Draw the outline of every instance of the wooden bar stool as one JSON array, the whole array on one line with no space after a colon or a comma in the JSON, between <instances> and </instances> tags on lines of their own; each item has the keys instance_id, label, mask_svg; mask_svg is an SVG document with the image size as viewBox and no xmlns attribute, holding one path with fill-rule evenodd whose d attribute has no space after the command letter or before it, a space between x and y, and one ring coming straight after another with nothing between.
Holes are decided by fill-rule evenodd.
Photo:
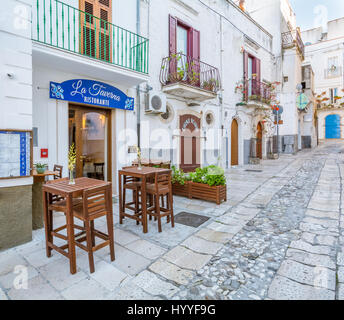
<instances>
[{"instance_id":1,"label":"wooden bar stool","mask_svg":"<svg viewBox=\"0 0 344 320\"><path fill-rule=\"evenodd\" d=\"M75 236L75 244L82 249L88 252L90 271L92 274L95 270L93 252L94 252L108 245L109 244L111 261L115 261L114 241L113 218L111 187L111 183L104 186L87 189L83 191L82 205L76 206L73 207L73 216L84 222L85 233L86 235L82 237ZM106 215L108 234L106 234L94 228L94 220ZM95 243L95 236L105 241L97 245ZM86 247L82 242L86 241Z\"/></svg>"},{"instance_id":2,"label":"wooden bar stool","mask_svg":"<svg viewBox=\"0 0 344 320\"><path fill-rule=\"evenodd\" d=\"M53 171L58 173L59 174L55 175L54 176L55 181L57 179L61 179L62 177L63 166L59 165L56 165L55 163L53 170Z\"/></svg>"},{"instance_id":3,"label":"wooden bar stool","mask_svg":"<svg viewBox=\"0 0 344 320\"><path fill-rule=\"evenodd\" d=\"M54 230L53 215L53 211L62 212L66 215L67 209L67 201L62 197L58 195L50 194L49 197L48 211L47 228L51 238L53 244L53 237L61 239L67 242L65 245L58 247L59 249L64 250L68 248L68 242L68 237L60 233L67 228L67 223L55 229ZM82 205L82 199L79 193L75 193L73 195L73 199L72 206L78 206ZM76 237L86 233L84 228L80 226L74 224L73 227L81 231L75 235ZM62 178L54 180L48 181L47 180L46 184L50 184L68 180L68 178ZM56 247L55 249L61 253Z\"/></svg>"},{"instance_id":4,"label":"wooden bar stool","mask_svg":"<svg viewBox=\"0 0 344 320\"><path fill-rule=\"evenodd\" d=\"M123 181L123 206L124 206L123 210L126 208L134 212L133 216L139 219L142 214L141 204L140 200L141 190L141 181L137 178L129 176L124 176ZM126 190L131 190L132 192L132 201L128 202L126 202ZM126 169L131 168L134 166L130 166L126 167L121 168ZM139 225L139 220L136 219L136 224Z\"/></svg>"},{"instance_id":5,"label":"wooden bar stool","mask_svg":"<svg viewBox=\"0 0 344 320\"><path fill-rule=\"evenodd\" d=\"M171 170L166 171L156 172L154 178L154 183L147 184L146 193L153 196L153 206L148 208L147 212L150 217L153 216L158 222L158 231L162 232L161 222L161 218L166 216L168 222L171 221L172 228L174 226L173 203L172 187L171 176ZM165 196L167 197L166 206L162 203L162 206L160 206L160 198Z\"/></svg>"}]
</instances>

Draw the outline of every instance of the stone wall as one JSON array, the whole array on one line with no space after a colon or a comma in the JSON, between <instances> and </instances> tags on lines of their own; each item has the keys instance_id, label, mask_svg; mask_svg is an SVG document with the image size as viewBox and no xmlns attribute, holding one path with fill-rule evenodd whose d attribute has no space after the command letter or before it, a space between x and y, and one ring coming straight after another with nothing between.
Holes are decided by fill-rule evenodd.
<instances>
[{"instance_id":1,"label":"stone wall","mask_svg":"<svg viewBox=\"0 0 344 320\"><path fill-rule=\"evenodd\" d=\"M4 188L0 188L0 251L9 248L28 242L32 240L32 188L31 184L26 186L20 186Z\"/></svg>"}]
</instances>

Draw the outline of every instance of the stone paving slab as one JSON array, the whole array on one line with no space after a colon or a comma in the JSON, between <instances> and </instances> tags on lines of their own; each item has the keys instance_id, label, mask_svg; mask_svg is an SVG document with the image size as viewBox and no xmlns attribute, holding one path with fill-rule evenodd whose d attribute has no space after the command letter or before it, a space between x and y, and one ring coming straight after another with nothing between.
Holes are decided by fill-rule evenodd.
<instances>
[{"instance_id":1,"label":"stone paving slab","mask_svg":"<svg viewBox=\"0 0 344 320\"><path fill-rule=\"evenodd\" d=\"M17 300L61 300L63 299L57 290L52 287L42 276L39 275L29 280L28 281L28 288L17 289L13 287L8 291L8 295L10 299Z\"/></svg>"},{"instance_id":2,"label":"stone paving slab","mask_svg":"<svg viewBox=\"0 0 344 320\"><path fill-rule=\"evenodd\" d=\"M191 270L198 270L204 266L211 258L213 256L205 254L200 254L181 246L177 246L164 255L163 258L168 261L175 264L180 267L183 268Z\"/></svg>"},{"instance_id":3,"label":"stone paving slab","mask_svg":"<svg viewBox=\"0 0 344 320\"><path fill-rule=\"evenodd\" d=\"M289 249L287 250L286 255L287 258L304 264L307 265L317 267L325 267L334 270L336 269L336 264L329 256L325 255L320 255L295 249Z\"/></svg>"},{"instance_id":4,"label":"stone paving slab","mask_svg":"<svg viewBox=\"0 0 344 320\"><path fill-rule=\"evenodd\" d=\"M131 282L129 282L114 293L109 295L107 298L109 300L158 300L161 299L153 295L149 294L143 290L138 286Z\"/></svg>"},{"instance_id":5,"label":"stone paving slab","mask_svg":"<svg viewBox=\"0 0 344 320\"><path fill-rule=\"evenodd\" d=\"M287 278L295 281L299 283L310 285L316 287L320 287L331 290L335 290L335 271L329 269L324 267L313 267L291 260L285 260L281 265L280 269L278 270L278 274Z\"/></svg>"},{"instance_id":6,"label":"stone paving slab","mask_svg":"<svg viewBox=\"0 0 344 320\"><path fill-rule=\"evenodd\" d=\"M221 232L205 228L206 229L202 229L195 234L198 237L202 238L206 240L212 241L214 242L225 243L230 240L233 236L234 235L229 233L223 232Z\"/></svg>"},{"instance_id":7,"label":"stone paving slab","mask_svg":"<svg viewBox=\"0 0 344 320\"><path fill-rule=\"evenodd\" d=\"M327 246L313 245L301 240L297 240L299 241L292 241L290 244L290 248L298 249L304 251L317 254L330 255L334 255L334 253L331 249L331 248Z\"/></svg>"},{"instance_id":8,"label":"stone paving slab","mask_svg":"<svg viewBox=\"0 0 344 320\"><path fill-rule=\"evenodd\" d=\"M163 277L167 279L177 283L181 285L186 285L189 281L195 274L194 272L187 270L181 268L165 260L161 259L159 259L149 267L150 270Z\"/></svg>"},{"instance_id":9,"label":"stone paving slab","mask_svg":"<svg viewBox=\"0 0 344 320\"><path fill-rule=\"evenodd\" d=\"M190 237L181 244L181 245L186 247L196 252L206 254L210 254L214 255L215 254L221 249L222 245L221 243L217 243L215 242L209 241L193 236L191 237Z\"/></svg>"},{"instance_id":10,"label":"stone paving slab","mask_svg":"<svg viewBox=\"0 0 344 320\"><path fill-rule=\"evenodd\" d=\"M321 288L317 288L312 286L301 284L284 277L280 276L276 276L271 285L268 292L268 297L274 300L334 300L335 296L335 292L327 289Z\"/></svg>"},{"instance_id":11,"label":"stone paving slab","mask_svg":"<svg viewBox=\"0 0 344 320\"><path fill-rule=\"evenodd\" d=\"M146 258L153 260L157 259L159 257L166 252L166 249L165 249L150 242L142 239L133 242L127 245L126 247L131 250L139 254L140 254Z\"/></svg>"},{"instance_id":12,"label":"stone paving slab","mask_svg":"<svg viewBox=\"0 0 344 320\"><path fill-rule=\"evenodd\" d=\"M91 278L88 278L83 280L63 291L61 293L64 299L73 300L106 300L112 291L108 290L95 280Z\"/></svg>"},{"instance_id":13,"label":"stone paving slab","mask_svg":"<svg viewBox=\"0 0 344 320\"><path fill-rule=\"evenodd\" d=\"M145 270L136 277L133 279L133 283L140 287L141 288L145 291L155 296L162 296L167 298L171 298L173 294L177 292L178 288L168 282L164 281L160 279L153 273Z\"/></svg>"}]
</instances>

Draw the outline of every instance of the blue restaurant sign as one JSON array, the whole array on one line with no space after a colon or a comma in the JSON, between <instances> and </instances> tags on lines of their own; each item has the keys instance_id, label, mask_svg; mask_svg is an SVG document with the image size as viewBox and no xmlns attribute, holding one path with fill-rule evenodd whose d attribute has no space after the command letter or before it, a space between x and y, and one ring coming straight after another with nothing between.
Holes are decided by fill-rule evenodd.
<instances>
[{"instance_id":1,"label":"blue restaurant sign","mask_svg":"<svg viewBox=\"0 0 344 320\"><path fill-rule=\"evenodd\" d=\"M108 84L97 81L82 79L75 79L62 82L63 83L50 82L50 98L55 99L98 106L112 108L127 110L134 110L134 98L129 97L119 89Z\"/></svg>"}]
</instances>

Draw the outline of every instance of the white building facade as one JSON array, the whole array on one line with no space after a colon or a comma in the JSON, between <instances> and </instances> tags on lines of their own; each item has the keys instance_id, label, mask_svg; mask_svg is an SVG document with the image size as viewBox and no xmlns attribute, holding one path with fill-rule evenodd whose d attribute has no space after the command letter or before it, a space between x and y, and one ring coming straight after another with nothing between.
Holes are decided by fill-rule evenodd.
<instances>
[{"instance_id":1,"label":"white building facade","mask_svg":"<svg viewBox=\"0 0 344 320\"><path fill-rule=\"evenodd\" d=\"M191 170L198 166L221 164L224 168L249 162L251 139L256 136L258 123L264 120L265 113L257 110L258 105L254 101L237 106L244 99L241 92L234 93L238 82L243 82L245 67L250 59L250 73L256 73L260 81L272 81L273 62L271 56L272 36L254 20L231 1L222 0L217 2L192 0L191 1L169 0L163 1L151 0L149 16L150 60L150 74L149 87L153 89L146 94L142 93L141 101L144 105L146 100L155 95L166 97L167 113L156 113L142 105L141 110L141 146L145 157L169 159L172 163L186 171ZM261 157L266 156L265 140L261 147ZM261 140L265 139L264 126L261 122ZM148 27L148 23L142 27L143 31Z\"/></svg>"},{"instance_id":2,"label":"white building facade","mask_svg":"<svg viewBox=\"0 0 344 320\"><path fill-rule=\"evenodd\" d=\"M344 18L340 18L327 23L326 27L322 27L316 28L302 32L302 36L303 40L306 45L306 56L305 63L311 64L314 71L314 88L316 100L317 132L319 141L327 139L344 139L343 129L344 121L344 113L343 109L344 105L344 75L343 71L344 65Z\"/></svg>"}]
</instances>

